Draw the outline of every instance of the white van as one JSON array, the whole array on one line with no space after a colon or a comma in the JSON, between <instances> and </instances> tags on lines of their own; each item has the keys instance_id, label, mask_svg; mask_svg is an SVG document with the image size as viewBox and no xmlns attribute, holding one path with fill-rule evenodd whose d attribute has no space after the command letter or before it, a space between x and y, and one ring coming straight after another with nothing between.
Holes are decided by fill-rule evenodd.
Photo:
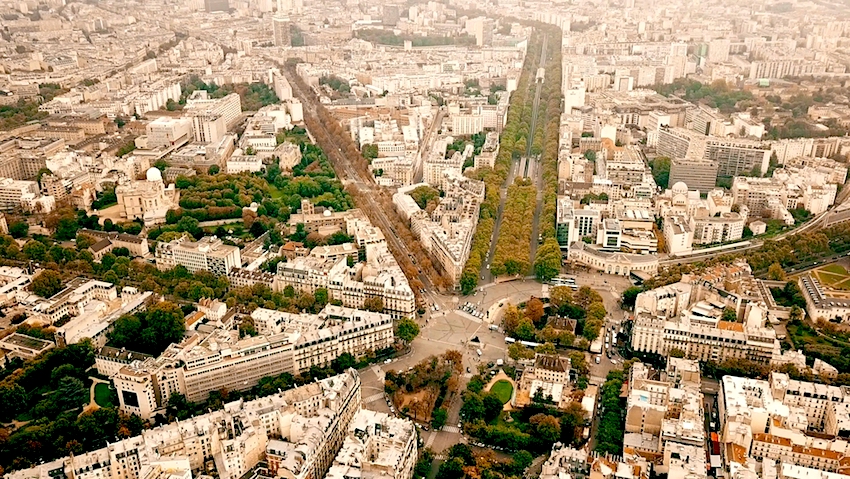
<instances>
[{"instance_id":1,"label":"white van","mask_svg":"<svg viewBox=\"0 0 850 479\"><path fill-rule=\"evenodd\" d=\"M482 351L479 349L477 349L476 352L479 357L482 356Z\"/></svg>"}]
</instances>

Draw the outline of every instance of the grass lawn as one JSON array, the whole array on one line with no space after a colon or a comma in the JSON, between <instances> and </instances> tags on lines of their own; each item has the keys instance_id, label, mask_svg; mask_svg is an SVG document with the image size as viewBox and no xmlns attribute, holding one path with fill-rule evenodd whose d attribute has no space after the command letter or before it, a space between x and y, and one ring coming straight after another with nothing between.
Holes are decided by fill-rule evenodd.
<instances>
[{"instance_id":1,"label":"grass lawn","mask_svg":"<svg viewBox=\"0 0 850 479\"><path fill-rule=\"evenodd\" d=\"M850 289L850 274L842 265L836 264L828 264L816 270L815 273L819 280L824 284L837 289Z\"/></svg>"},{"instance_id":2,"label":"grass lawn","mask_svg":"<svg viewBox=\"0 0 850 479\"><path fill-rule=\"evenodd\" d=\"M271 198L273 199L277 199L282 197L282 193L277 187L272 184L269 184L269 193Z\"/></svg>"},{"instance_id":3,"label":"grass lawn","mask_svg":"<svg viewBox=\"0 0 850 479\"><path fill-rule=\"evenodd\" d=\"M847 270L842 266L838 264L833 263L822 267L820 269L829 273L845 276L848 275Z\"/></svg>"},{"instance_id":4,"label":"grass lawn","mask_svg":"<svg viewBox=\"0 0 850 479\"><path fill-rule=\"evenodd\" d=\"M513 391L513 387L509 381L505 380L501 380L493 384L490 391L494 393L503 404L507 403L510 399Z\"/></svg>"},{"instance_id":5,"label":"grass lawn","mask_svg":"<svg viewBox=\"0 0 850 479\"><path fill-rule=\"evenodd\" d=\"M831 286L835 283L841 282L846 277L838 275L821 271L819 271L816 273L821 282Z\"/></svg>"},{"instance_id":6,"label":"grass lawn","mask_svg":"<svg viewBox=\"0 0 850 479\"><path fill-rule=\"evenodd\" d=\"M98 383L95 387L95 401L98 406L103 407L115 407L117 398L116 393L109 388L109 385L102 383Z\"/></svg>"},{"instance_id":7,"label":"grass lawn","mask_svg":"<svg viewBox=\"0 0 850 479\"><path fill-rule=\"evenodd\" d=\"M839 289L850 290L850 279L845 279L845 280L841 282L834 285L835 288Z\"/></svg>"}]
</instances>

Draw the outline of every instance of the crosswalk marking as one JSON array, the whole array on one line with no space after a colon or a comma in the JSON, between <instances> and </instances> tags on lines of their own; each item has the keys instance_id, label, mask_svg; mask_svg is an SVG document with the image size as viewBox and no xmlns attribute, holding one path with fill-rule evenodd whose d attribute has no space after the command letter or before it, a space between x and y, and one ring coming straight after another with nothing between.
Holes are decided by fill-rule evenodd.
<instances>
[{"instance_id":1,"label":"crosswalk marking","mask_svg":"<svg viewBox=\"0 0 850 479\"><path fill-rule=\"evenodd\" d=\"M445 432L454 433L459 433L460 429L459 428L455 426L445 425L441 430Z\"/></svg>"},{"instance_id":2,"label":"crosswalk marking","mask_svg":"<svg viewBox=\"0 0 850 479\"><path fill-rule=\"evenodd\" d=\"M382 393L377 393L368 397L363 400L364 403L368 403L375 402L384 398L384 394Z\"/></svg>"}]
</instances>

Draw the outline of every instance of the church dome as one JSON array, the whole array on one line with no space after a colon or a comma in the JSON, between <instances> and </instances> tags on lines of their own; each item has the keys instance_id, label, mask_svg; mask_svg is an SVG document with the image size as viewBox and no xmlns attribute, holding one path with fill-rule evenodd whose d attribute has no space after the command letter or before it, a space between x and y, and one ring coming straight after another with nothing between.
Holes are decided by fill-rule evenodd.
<instances>
[{"instance_id":1,"label":"church dome","mask_svg":"<svg viewBox=\"0 0 850 479\"><path fill-rule=\"evenodd\" d=\"M162 181L163 179L161 171L155 167L150 167L146 173L146 177L147 181Z\"/></svg>"},{"instance_id":2,"label":"church dome","mask_svg":"<svg viewBox=\"0 0 850 479\"><path fill-rule=\"evenodd\" d=\"M672 188L672 192L679 194L685 194L688 192L688 188L686 184L685 183L680 181L680 182L675 183Z\"/></svg>"}]
</instances>

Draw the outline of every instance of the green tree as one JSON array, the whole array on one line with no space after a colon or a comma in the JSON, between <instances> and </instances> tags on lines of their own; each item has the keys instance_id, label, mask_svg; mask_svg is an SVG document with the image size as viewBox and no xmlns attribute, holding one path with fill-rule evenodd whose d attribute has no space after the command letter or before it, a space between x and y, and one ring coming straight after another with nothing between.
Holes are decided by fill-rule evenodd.
<instances>
[{"instance_id":1,"label":"green tree","mask_svg":"<svg viewBox=\"0 0 850 479\"><path fill-rule=\"evenodd\" d=\"M30 240L25 244L21 250L26 257L31 260L36 261L43 261L46 259L47 251L47 247L43 243L34 240Z\"/></svg>"},{"instance_id":2,"label":"green tree","mask_svg":"<svg viewBox=\"0 0 850 479\"><path fill-rule=\"evenodd\" d=\"M528 318L522 319L514 332L515 337L520 340L529 341L533 341L536 337L536 329L533 323Z\"/></svg>"},{"instance_id":3,"label":"green tree","mask_svg":"<svg viewBox=\"0 0 850 479\"><path fill-rule=\"evenodd\" d=\"M412 342L418 335L420 331L419 325L414 320L407 318L402 318L397 322L395 330L395 336L407 343Z\"/></svg>"},{"instance_id":4,"label":"green tree","mask_svg":"<svg viewBox=\"0 0 850 479\"><path fill-rule=\"evenodd\" d=\"M220 170L220 167L217 165L211 165L208 169L208 174L211 175L215 175L219 174Z\"/></svg>"},{"instance_id":5,"label":"green tree","mask_svg":"<svg viewBox=\"0 0 850 479\"><path fill-rule=\"evenodd\" d=\"M534 351L519 343L512 343L508 348L508 354L510 358L515 360L524 359L534 359Z\"/></svg>"},{"instance_id":6,"label":"green tree","mask_svg":"<svg viewBox=\"0 0 850 479\"><path fill-rule=\"evenodd\" d=\"M363 309L368 311L379 312L383 312L384 306L382 298L378 297L374 297L370 298L366 298L363 303Z\"/></svg>"},{"instance_id":7,"label":"green tree","mask_svg":"<svg viewBox=\"0 0 850 479\"><path fill-rule=\"evenodd\" d=\"M556 354L556 349L553 343L549 342L541 344L535 348L535 353L546 354Z\"/></svg>"},{"instance_id":8,"label":"green tree","mask_svg":"<svg viewBox=\"0 0 850 479\"><path fill-rule=\"evenodd\" d=\"M119 283L119 279L117 275L114 271L110 270L109 270L102 277L104 281L114 284L118 284Z\"/></svg>"},{"instance_id":9,"label":"green tree","mask_svg":"<svg viewBox=\"0 0 850 479\"><path fill-rule=\"evenodd\" d=\"M446 424L447 418L447 413L446 409L442 408L437 408L432 414L431 426L435 431L439 430Z\"/></svg>"},{"instance_id":10,"label":"green tree","mask_svg":"<svg viewBox=\"0 0 850 479\"><path fill-rule=\"evenodd\" d=\"M635 306L637 296L642 292L642 288L635 286L633 286L626 289L622 294L622 304L624 308L629 309L633 309Z\"/></svg>"},{"instance_id":11,"label":"green tree","mask_svg":"<svg viewBox=\"0 0 850 479\"><path fill-rule=\"evenodd\" d=\"M427 185L423 185L416 188L409 193L411 197L421 209L426 210L429 204L433 204L435 206L440 197L440 193L437 189Z\"/></svg>"},{"instance_id":12,"label":"green tree","mask_svg":"<svg viewBox=\"0 0 850 479\"><path fill-rule=\"evenodd\" d=\"M602 387L600 403L601 417L597 434L597 443L594 450L600 453L621 454L624 434L624 416L620 399L620 395L623 384L624 374L623 370L611 370L608 375Z\"/></svg>"},{"instance_id":13,"label":"green tree","mask_svg":"<svg viewBox=\"0 0 850 479\"><path fill-rule=\"evenodd\" d=\"M551 444L559 440L561 433L561 428L560 421L554 416L543 414L536 414L529 419L530 424L534 426L535 436L542 441L548 444Z\"/></svg>"},{"instance_id":14,"label":"green tree","mask_svg":"<svg viewBox=\"0 0 850 479\"><path fill-rule=\"evenodd\" d=\"M522 475L527 468L531 465L533 461L533 457L531 453L525 450L520 450L513 455L512 462L512 468L515 475L518 476Z\"/></svg>"},{"instance_id":15,"label":"green tree","mask_svg":"<svg viewBox=\"0 0 850 479\"><path fill-rule=\"evenodd\" d=\"M77 234L76 236L75 243L78 250L84 250L89 248L94 242L93 238L87 235L83 234Z\"/></svg>"},{"instance_id":16,"label":"green tree","mask_svg":"<svg viewBox=\"0 0 850 479\"><path fill-rule=\"evenodd\" d=\"M340 373L349 369L356 367L357 363L356 359L351 353L345 352L332 361L332 369L337 372Z\"/></svg>"},{"instance_id":17,"label":"green tree","mask_svg":"<svg viewBox=\"0 0 850 479\"><path fill-rule=\"evenodd\" d=\"M803 311L799 306L795 305L793 305L789 313L789 322L799 321L802 319L803 315Z\"/></svg>"},{"instance_id":18,"label":"green tree","mask_svg":"<svg viewBox=\"0 0 850 479\"><path fill-rule=\"evenodd\" d=\"M452 459L457 458L461 459L465 466L470 466L475 465L475 458L473 453L470 447L466 444L462 443L458 443L451 446L448 451L448 457Z\"/></svg>"},{"instance_id":19,"label":"green tree","mask_svg":"<svg viewBox=\"0 0 850 479\"><path fill-rule=\"evenodd\" d=\"M74 377L67 376L60 379L56 390L51 397L56 403L60 410L66 410L81 407L89 402L89 389L85 387L82 381Z\"/></svg>"},{"instance_id":20,"label":"green tree","mask_svg":"<svg viewBox=\"0 0 850 479\"><path fill-rule=\"evenodd\" d=\"M374 144L367 144L362 147L361 152L364 158L368 159L372 159L377 158L379 153L378 150L378 146Z\"/></svg>"},{"instance_id":21,"label":"green tree","mask_svg":"<svg viewBox=\"0 0 850 479\"><path fill-rule=\"evenodd\" d=\"M28 234L29 226L27 222L23 221L19 221L13 223L9 225L9 232L13 238L19 239L27 236Z\"/></svg>"},{"instance_id":22,"label":"green tree","mask_svg":"<svg viewBox=\"0 0 850 479\"><path fill-rule=\"evenodd\" d=\"M556 286L550 289L550 304L560 311L566 306L571 304L573 300L572 290L565 286Z\"/></svg>"},{"instance_id":23,"label":"green tree","mask_svg":"<svg viewBox=\"0 0 850 479\"><path fill-rule=\"evenodd\" d=\"M768 270L768 279L776 281L783 281L786 279L786 275L782 267L779 263L772 263Z\"/></svg>"},{"instance_id":24,"label":"green tree","mask_svg":"<svg viewBox=\"0 0 850 479\"><path fill-rule=\"evenodd\" d=\"M151 307L147 311L121 317L115 323L115 327L109 336L111 345L118 347L125 347L132 350L155 355L159 354L170 344L181 340L185 331L184 315L180 307L170 301L163 301Z\"/></svg>"},{"instance_id":25,"label":"green tree","mask_svg":"<svg viewBox=\"0 0 850 479\"><path fill-rule=\"evenodd\" d=\"M48 298L59 292L62 288L62 283L60 274L58 272L51 270L44 270L37 274L33 279L28 288L35 294L44 298Z\"/></svg>"},{"instance_id":26,"label":"green tree","mask_svg":"<svg viewBox=\"0 0 850 479\"><path fill-rule=\"evenodd\" d=\"M329 298L329 294L327 288L317 288L315 292L314 291L314 296L317 308L324 308L325 305L328 304Z\"/></svg>"},{"instance_id":27,"label":"green tree","mask_svg":"<svg viewBox=\"0 0 850 479\"><path fill-rule=\"evenodd\" d=\"M669 184L669 179L671 163L671 158L661 156L654 159L650 162L651 171L657 185L662 188L667 188Z\"/></svg>"},{"instance_id":28,"label":"green tree","mask_svg":"<svg viewBox=\"0 0 850 479\"><path fill-rule=\"evenodd\" d=\"M729 307L725 307L722 313L721 320L729 322L737 322L738 319L736 309Z\"/></svg>"},{"instance_id":29,"label":"green tree","mask_svg":"<svg viewBox=\"0 0 850 479\"><path fill-rule=\"evenodd\" d=\"M28 398L26 390L19 385L13 383L0 386L0 420L4 421L8 421L12 419L20 413L24 411L27 406Z\"/></svg>"},{"instance_id":30,"label":"green tree","mask_svg":"<svg viewBox=\"0 0 850 479\"><path fill-rule=\"evenodd\" d=\"M56 239L61 240L69 240L75 238L77 232L80 228L75 215L71 214L61 216L56 226L55 235Z\"/></svg>"},{"instance_id":31,"label":"green tree","mask_svg":"<svg viewBox=\"0 0 850 479\"><path fill-rule=\"evenodd\" d=\"M459 458L454 458L443 463L440 467L436 476L436 479L458 479L464 477L463 467L464 465L463 460Z\"/></svg>"},{"instance_id":32,"label":"green tree","mask_svg":"<svg viewBox=\"0 0 850 479\"><path fill-rule=\"evenodd\" d=\"M184 420L192 416L195 406L194 404L188 401L184 394L173 392L169 397L167 404L166 411L167 415L171 418L182 420Z\"/></svg>"},{"instance_id":33,"label":"green tree","mask_svg":"<svg viewBox=\"0 0 850 479\"><path fill-rule=\"evenodd\" d=\"M550 280L559 274L561 265L561 253L559 244L555 238L550 237L546 239L544 243L537 250L534 264L535 274L538 280L545 281Z\"/></svg>"},{"instance_id":34,"label":"green tree","mask_svg":"<svg viewBox=\"0 0 850 479\"><path fill-rule=\"evenodd\" d=\"M684 358L686 355L684 351L680 349L676 348L672 348L669 352L669 356L675 358Z\"/></svg>"},{"instance_id":35,"label":"green tree","mask_svg":"<svg viewBox=\"0 0 850 479\"><path fill-rule=\"evenodd\" d=\"M482 400L482 403L484 411L484 417L485 421L489 422L497 418L503 410L504 405L495 393L490 392L485 395Z\"/></svg>"},{"instance_id":36,"label":"green tree","mask_svg":"<svg viewBox=\"0 0 850 479\"><path fill-rule=\"evenodd\" d=\"M466 421L471 422L484 418L485 414L484 404L481 397L477 394L469 394L464 401L460 411L460 416Z\"/></svg>"}]
</instances>

